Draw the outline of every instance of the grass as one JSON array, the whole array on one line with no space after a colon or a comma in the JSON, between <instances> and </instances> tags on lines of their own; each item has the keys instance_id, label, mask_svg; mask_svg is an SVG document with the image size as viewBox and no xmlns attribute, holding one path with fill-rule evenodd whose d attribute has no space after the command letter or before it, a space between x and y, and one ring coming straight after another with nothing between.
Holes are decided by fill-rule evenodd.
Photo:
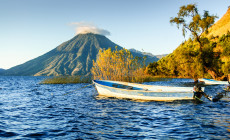
<instances>
[{"instance_id":1,"label":"grass","mask_svg":"<svg viewBox=\"0 0 230 140\"><path fill-rule=\"evenodd\" d=\"M90 76L57 76L55 77L47 78L41 82L39 83L42 84L67 84L84 83L91 83L92 79ZM160 81L164 78L168 78L166 77L165 77L145 75L143 77L143 75L141 76L137 76L130 81L131 80L126 80L123 82L130 82L141 83L145 82ZM130 79L132 78L128 78L126 79Z\"/></svg>"},{"instance_id":2,"label":"grass","mask_svg":"<svg viewBox=\"0 0 230 140\"><path fill-rule=\"evenodd\" d=\"M90 76L58 76L56 77L48 78L42 81L40 84L67 84L82 83L90 83L91 81L92 80Z\"/></svg>"}]
</instances>

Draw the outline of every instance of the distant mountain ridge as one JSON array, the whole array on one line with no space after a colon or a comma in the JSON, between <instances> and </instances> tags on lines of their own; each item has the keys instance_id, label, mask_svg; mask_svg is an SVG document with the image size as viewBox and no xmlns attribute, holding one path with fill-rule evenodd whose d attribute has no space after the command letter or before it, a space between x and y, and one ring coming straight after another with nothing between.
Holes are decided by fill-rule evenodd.
<instances>
[{"instance_id":1,"label":"distant mountain ridge","mask_svg":"<svg viewBox=\"0 0 230 140\"><path fill-rule=\"evenodd\" d=\"M1 68L0 69L0 74L4 72L6 70Z\"/></svg>"},{"instance_id":2,"label":"distant mountain ridge","mask_svg":"<svg viewBox=\"0 0 230 140\"><path fill-rule=\"evenodd\" d=\"M160 59L168 55L169 54L164 54L160 55L154 55L159 59Z\"/></svg>"},{"instance_id":3,"label":"distant mountain ridge","mask_svg":"<svg viewBox=\"0 0 230 140\"><path fill-rule=\"evenodd\" d=\"M36 58L26 62L23 64L16 66L4 71L4 75L21 75L48 76L71 75L85 75L90 74L90 71L93 65L93 60L96 60L97 55L100 49L107 49L110 47L114 51L116 45L118 50L123 48L114 43L104 36L96 34L88 33L90 34L81 34L77 35L68 41L63 43L52 50ZM152 57L148 57L146 61L148 63L159 60L154 56ZM133 52L131 53L135 56L143 57L143 55L138 53Z\"/></svg>"},{"instance_id":4,"label":"distant mountain ridge","mask_svg":"<svg viewBox=\"0 0 230 140\"><path fill-rule=\"evenodd\" d=\"M133 48L129 49L130 53L131 52L137 53L143 55L144 55L148 57L155 57L152 53L146 52L142 52Z\"/></svg>"},{"instance_id":5,"label":"distant mountain ridge","mask_svg":"<svg viewBox=\"0 0 230 140\"><path fill-rule=\"evenodd\" d=\"M133 48L129 49L130 52L133 52L138 53L145 56L150 57L155 57L159 59L160 59L168 55L168 54L154 55L152 53L146 52L142 52Z\"/></svg>"}]
</instances>

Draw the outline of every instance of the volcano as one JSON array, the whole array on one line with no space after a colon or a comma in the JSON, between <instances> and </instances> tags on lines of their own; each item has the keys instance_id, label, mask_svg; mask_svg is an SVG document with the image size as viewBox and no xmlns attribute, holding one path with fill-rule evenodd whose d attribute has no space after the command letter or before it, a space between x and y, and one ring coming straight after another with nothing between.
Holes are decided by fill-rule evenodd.
<instances>
[{"instance_id":1,"label":"volcano","mask_svg":"<svg viewBox=\"0 0 230 140\"><path fill-rule=\"evenodd\" d=\"M74 37L68 41L65 42L58 46L54 49L36 58L26 62L24 64L18 65L9 69L4 71L4 75L9 75L32 76L50 76L71 75L86 75L90 74L90 71L93 65L93 59L95 62L99 50L111 48L114 51L116 45L118 50L122 49L122 47L114 43L104 36L96 34L89 33L87 34L79 34ZM154 56L147 56L146 63L159 60ZM138 53L132 52L133 56L143 57L144 55Z\"/></svg>"}]
</instances>

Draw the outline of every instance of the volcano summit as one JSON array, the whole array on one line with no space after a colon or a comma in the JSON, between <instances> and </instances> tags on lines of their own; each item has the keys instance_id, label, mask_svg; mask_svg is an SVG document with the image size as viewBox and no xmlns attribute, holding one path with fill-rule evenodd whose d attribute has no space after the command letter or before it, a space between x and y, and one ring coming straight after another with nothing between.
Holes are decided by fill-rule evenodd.
<instances>
[{"instance_id":1,"label":"volcano summit","mask_svg":"<svg viewBox=\"0 0 230 140\"><path fill-rule=\"evenodd\" d=\"M48 76L71 75L85 75L90 74L90 71L93 65L93 60L96 60L96 57L100 49L107 49L110 47L114 51L116 45L118 50L123 48L114 43L104 36L96 34L89 33L87 34L79 34L74 37L68 41L63 43L54 49L36 58L26 62L24 64L18 65L9 69L4 71L3 75L8 75L43 76ZM146 63L159 60L154 56L147 56ZM138 53L132 52L133 56L143 57L144 55Z\"/></svg>"}]
</instances>

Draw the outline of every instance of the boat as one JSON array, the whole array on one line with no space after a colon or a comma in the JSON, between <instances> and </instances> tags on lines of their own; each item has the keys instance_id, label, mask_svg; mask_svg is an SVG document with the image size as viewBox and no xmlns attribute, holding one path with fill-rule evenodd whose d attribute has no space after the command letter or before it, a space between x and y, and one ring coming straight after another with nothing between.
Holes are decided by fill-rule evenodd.
<instances>
[{"instance_id":1,"label":"boat","mask_svg":"<svg viewBox=\"0 0 230 140\"><path fill-rule=\"evenodd\" d=\"M193 87L176 87L166 86L148 85L133 83L116 81L104 80L93 80L93 82L97 91L100 96L112 97L119 98L123 98L136 100L153 101L165 101L186 100L193 100L193 94L194 96ZM204 87L202 90L204 91Z\"/></svg>"},{"instance_id":2,"label":"boat","mask_svg":"<svg viewBox=\"0 0 230 140\"><path fill-rule=\"evenodd\" d=\"M199 82L203 82L207 85L215 85L228 84L228 81L219 81L212 79L201 78L197 80L201 81Z\"/></svg>"}]
</instances>

